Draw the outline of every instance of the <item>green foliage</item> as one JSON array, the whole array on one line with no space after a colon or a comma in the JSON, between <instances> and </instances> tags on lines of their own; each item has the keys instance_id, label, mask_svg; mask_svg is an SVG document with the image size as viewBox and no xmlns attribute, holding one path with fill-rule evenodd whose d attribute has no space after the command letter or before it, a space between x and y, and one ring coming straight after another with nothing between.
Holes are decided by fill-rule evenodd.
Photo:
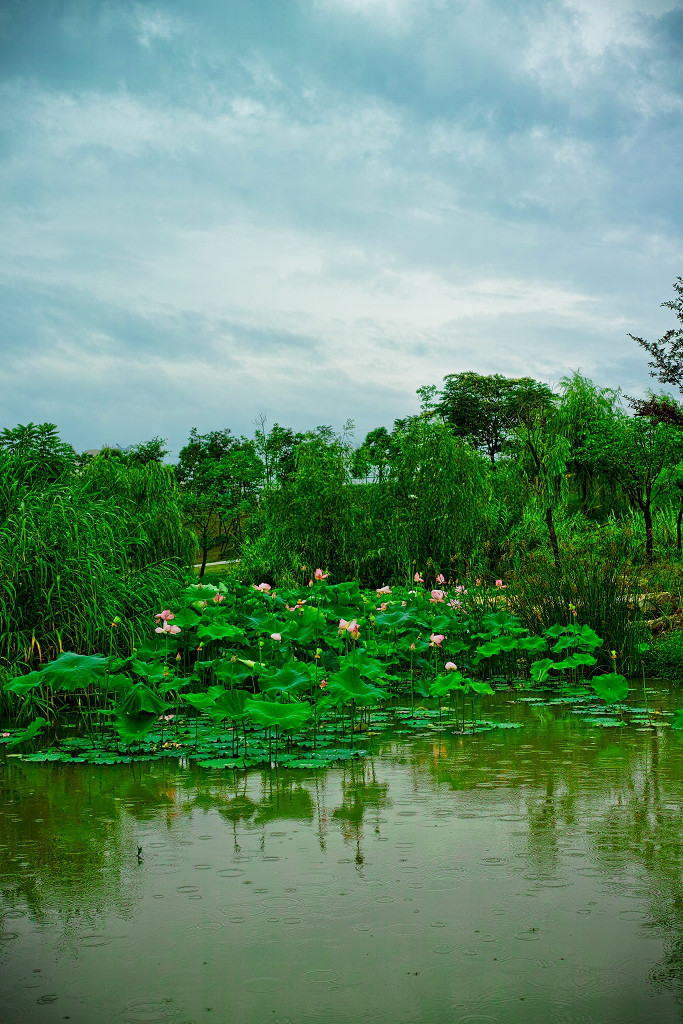
<instances>
[{"instance_id":1,"label":"green foliage","mask_svg":"<svg viewBox=\"0 0 683 1024\"><path fill-rule=\"evenodd\" d=\"M0 447L0 661L10 666L19 661L31 665L56 656L66 647L79 654L132 644L139 634L151 601L166 601L181 581L192 545L179 517L176 486L167 468L156 465L112 468L97 458L84 470L78 472L72 451L58 440L50 424L50 430L22 428L5 433L5 444Z\"/></svg>"}]
</instances>

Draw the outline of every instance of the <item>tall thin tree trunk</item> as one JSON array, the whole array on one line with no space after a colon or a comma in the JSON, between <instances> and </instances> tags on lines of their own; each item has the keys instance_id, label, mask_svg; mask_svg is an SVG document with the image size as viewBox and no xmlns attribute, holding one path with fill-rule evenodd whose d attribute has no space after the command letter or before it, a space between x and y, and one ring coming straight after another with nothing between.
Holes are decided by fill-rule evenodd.
<instances>
[{"instance_id":1,"label":"tall thin tree trunk","mask_svg":"<svg viewBox=\"0 0 683 1024\"><path fill-rule=\"evenodd\" d=\"M677 517L677 531L676 550L680 557L682 548L683 506L683 498L682 496Z\"/></svg>"},{"instance_id":2,"label":"tall thin tree trunk","mask_svg":"<svg viewBox=\"0 0 683 1024\"><path fill-rule=\"evenodd\" d=\"M552 548L556 570L560 570L560 558L559 547L554 524L553 513L552 507L548 506L546 509L545 517L548 529L551 548Z\"/></svg>"},{"instance_id":3,"label":"tall thin tree trunk","mask_svg":"<svg viewBox=\"0 0 683 1024\"><path fill-rule=\"evenodd\" d=\"M649 500L643 504L643 513L645 526L646 542L646 564L651 567L653 563L653 550L654 546L653 537L653 525L651 507Z\"/></svg>"}]
</instances>

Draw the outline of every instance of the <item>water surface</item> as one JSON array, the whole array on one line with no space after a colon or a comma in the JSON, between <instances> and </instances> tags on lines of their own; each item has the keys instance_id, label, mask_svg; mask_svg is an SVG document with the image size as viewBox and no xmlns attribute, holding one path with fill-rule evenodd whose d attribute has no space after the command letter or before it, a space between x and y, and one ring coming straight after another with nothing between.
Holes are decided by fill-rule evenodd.
<instances>
[{"instance_id":1,"label":"water surface","mask_svg":"<svg viewBox=\"0 0 683 1024\"><path fill-rule=\"evenodd\" d=\"M101 767L0 762L0 1018L10 1024L165 1024L216 1022L294 1024L522 1022L666 1024L683 1020L683 843L681 801L683 738L672 731L589 727L563 707L507 706L507 696L498 694L499 716L524 721L520 730L460 738L445 732L375 739L372 757L318 772L218 772L165 763Z\"/></svg>"}]
</instances>

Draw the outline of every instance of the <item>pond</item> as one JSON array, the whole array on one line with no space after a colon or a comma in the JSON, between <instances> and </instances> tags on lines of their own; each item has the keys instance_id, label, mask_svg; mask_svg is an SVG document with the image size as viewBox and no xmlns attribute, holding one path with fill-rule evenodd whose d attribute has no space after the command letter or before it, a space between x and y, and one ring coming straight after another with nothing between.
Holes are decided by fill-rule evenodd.
<instances>
[{"instance_id":1,"label":"pond","mask_svg":"<svg viewBox=\"0 0 683 1024\"><path fill-rule=\"evenodd\" d=\"M670 730L590 726L567 706L517 702L501 692L492 701L492 715L520 722L523 728L460 737L438 728L414 736L383 735L370 740L370 756L321 771L221 771L168 762L105 766L27 763L10 756L0 763L0 894L0 1003L3 1020L15 1024L164 1024L429 1022L666 1023L683 1020L683 833L681 829L682 735ZM655 692L652 707L668 699Z\"/></svg>"}]
</instances>

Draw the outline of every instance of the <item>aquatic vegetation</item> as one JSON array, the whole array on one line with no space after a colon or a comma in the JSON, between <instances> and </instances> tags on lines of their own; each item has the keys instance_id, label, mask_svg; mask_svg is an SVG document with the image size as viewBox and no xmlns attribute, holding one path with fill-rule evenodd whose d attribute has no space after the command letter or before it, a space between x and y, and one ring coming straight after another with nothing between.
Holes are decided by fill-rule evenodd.
<instances>
[{"instance_id":1,"label":"aquatic vegetation","mask_svg":"<svg viewBox=\"0 0 683 1024\"><path fill-rule=\"evenodd\" d=\"M544 684L563 701L571 693L590 704L594 694L610 706L622 704L629 692L628 680L615 671L595 675L603 640L589 626L572 621L554 625L533 636L508 607L490 610L486 585L469 587L469 612L444 589L436 602L429 584L364 589L355 581L333 584L324 570L316 568L305 588L275 588L269 583L187 586L170 608L149 614L148 640L125 657L65 653L35 671L13 677L3 687L17 723L5 741L26 749L26 758L106 761L134 758L186 757L204 763L244 768L258 764L312 767L359 754L357 736L394 727L409 732L438 726L466 735L497 726L482 717L484 700L500 686L517 691ZM48 751L28 752L28 744L47 733L52 743ZM85 737L64 739L67 724L78 722ZM484 608L477 613L477 594Z\"/></svg>"}]
</instances>

